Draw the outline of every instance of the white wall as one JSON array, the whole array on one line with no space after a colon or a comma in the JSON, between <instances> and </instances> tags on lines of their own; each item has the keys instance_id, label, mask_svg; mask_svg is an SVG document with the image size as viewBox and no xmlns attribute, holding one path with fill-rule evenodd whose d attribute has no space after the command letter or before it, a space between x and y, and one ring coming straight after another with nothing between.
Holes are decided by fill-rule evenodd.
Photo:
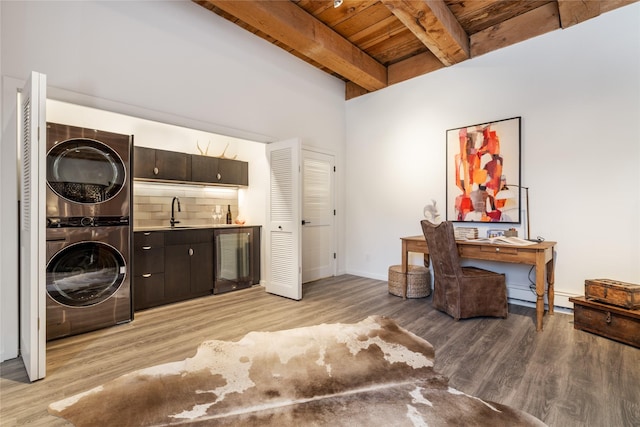
<instances>
[{"instance_id":1,"label":"white wall","mask_svg":"<svg viewBox=\"0 0 640 427\"><path fill-rule=\"evenodd\" d=\"M0 303L1 313L0 360L17 356L17 212L15 128L15 92L32 70L47 74L49 98L205 131L262 142L300 137L306 146L330 149L337 154L338 166L342 167L345 121L344 84L337 80L190 1L77 2L59 1L0 2L0 26L2 77L2 121L0 209L2 224ZM342 181L338 181L338 225L343 228L342 218L344 194ZM339 257L344 251L344 244L339 242ZM339 258L339 270L344 270L343 258Z\"/></svg>"},{"instance_id":2,"label":"white wall","mask_svg":"<svg viewBox=\"0 0 640 427\"><path fill-rule=\"evenodd\" d=\"M640 233L639 222L640 194L640 119L640 4L635 3L565 30L559 30L347 102L347 221L347 269L350 273L387 280L387 266L401 263L400 237L422 234L419 222L423 217L423 206L435 198L441 214L445 215L445 132L449 129L522 115L522 185L530 187L531 236L557 241L556 304L568 306L567 296L584 293L584 279L607 278L640 283ZM528 267L486 263L492 269L506 271L511 297L535 300L528 288Z\"/></svg>"}]
</instances>

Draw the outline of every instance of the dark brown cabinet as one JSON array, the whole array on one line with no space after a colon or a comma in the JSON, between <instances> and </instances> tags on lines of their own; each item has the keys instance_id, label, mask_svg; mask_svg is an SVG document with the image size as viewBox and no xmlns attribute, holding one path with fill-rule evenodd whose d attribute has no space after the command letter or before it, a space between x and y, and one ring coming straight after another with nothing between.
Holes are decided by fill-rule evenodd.
<instances>
[{"instance_id":1,"label":"dark brown cabinet","mask_svg":"<svg viewBox=\"0 0 640 427\"><path fill-rule=\"evenodd\" d=\"M134 147L134 178L166 180L185 181L191 181L191 156L185 153L141 147Z\"/></svg>"},{"instance_id":2,"label":"dark brown cabinet","mask_svg":"<svg viewBox=\"0 0 640 427\"><path fill-rule=\"evenodd\" d=\"M220 159L219 165L219 169L221 177L221 184L235 184L244 186L248 186L248 163L246 162L228 159Z\"/></svg>"},{"instance_id":3,"label":"dark brown cabinet","mask_svg":"<svg viewBox=\"0 0 640 427\"><path fill-rule=\"evenodd\" d=\"M188 298L191 291L189 285L191 277L191 267L190 258L188 254L189 249L189 245L172 245L165 247L166 260L170 260L165 267L165 296L166 302L171 302L183 300Z\"/></svg>"},{"instance_id":4,"label":"dark brown cabinet","mask_svg":"<svg viewBox=\"0 0 640 427\"><path fill-rule=\"evenodd\" d=\"M192 155L192 180L195 182L202 182L209 183L221 181L222 176L219 172L219 158L203 156Z\"/></svg>"},{"instance_id":5,"label":"dark brown cabinet","mask_svg":"<svg viewBox=\"0 0 640 427\"><path fill-rule=\"evenodd\" d=\"M193 155L191 156L192 166L192 181L197 182L230 185L237 185L248 186L248 163L246 162L229 159Z\"/></svg>"},{"instance_id":6,"label":"dark brown cabinet","mask_svg":"<svg viewBox=\"0 0 640 427\"><path fill-rule=\"evenodd\" d=\"M156 306L163 304L165 300L164 271L164 232L135 232L134 237L133 280L133 292L134 310L139 310Z\"/></svg>"},{"instance_id":7,"label":"dark brown cabinet","mask_svg":"<svg viewBox=\"0 0 640 427\"><path fill-rule=\"evenodd\" d=\"M196 296L210 294L213 292L214 280L214 269L213 264L214 254L213 241L206 243L201 243L192 245L193 252L190 264L191 270L190 287L192 295Z\"/></svg>"},{"instance_id":8,"label":"dark brown cabinet","mask_svg":"<svg viewBox=\"0 0 640 427\"><path fill-rule=\"evenodd\" d=\"M260 282L260 226L232 226L234 227L140 231L134 232L133 284L133 293L134 307L136 311L198 297L246 288Z\"/></svg>"},{"instance_id":9,"label":"dark brown cabinet","mask_svg":"<svg viewBox=\"0 0 640 427\"><path fill-rule=\"evenodd\" d=\"M155 180L189 182L228 185L248 186L248 163L243 161L182 153L143 147L134 147L134 178Z\"/></svg>"},{"instance_id":10,"label":"dark brown cabinet","mask_svg":"<svg viewBox=\"0 0 640 427\"><path fill-rule=\"evenodd\" d=\"M139 232L134 232L134 263L133 267L134 275L134 310L140 310L196 297L212 294L214 282L214 269L213 230L182 230Z\"/></svg>"},{"instance_id":11,"label":"dark brown cabinet","mask_svg":"<svg viewBox=\"0 0 640 427\"><path fill-rule=\"evenodd\" d=\"M213 292L214 277L213 258L213 232L209 230L173 230L165 233L165 295L168 300L180 300L209 294Z\"/></svg>"}]
</instances>

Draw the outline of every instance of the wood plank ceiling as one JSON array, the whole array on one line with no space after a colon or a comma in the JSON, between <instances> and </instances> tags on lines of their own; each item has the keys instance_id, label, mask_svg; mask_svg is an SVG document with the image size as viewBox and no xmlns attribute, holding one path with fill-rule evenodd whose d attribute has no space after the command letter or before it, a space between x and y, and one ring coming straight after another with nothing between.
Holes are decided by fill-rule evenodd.
<instances>
[{"instance_id":1,"label":"wood plank ceiling","mask_svg":"<svg viewBox=\"0 0 640 427\"><path fill-rule=\"evenodd\" d=\"M345 0L336 8L332 0L192 0L204 7L326 72L346 82L345 98L350 99L429 72L434 71L551 31L572 26L611 10L633 3L638 0L431 0Z\"/></svg>"}]
</instances>

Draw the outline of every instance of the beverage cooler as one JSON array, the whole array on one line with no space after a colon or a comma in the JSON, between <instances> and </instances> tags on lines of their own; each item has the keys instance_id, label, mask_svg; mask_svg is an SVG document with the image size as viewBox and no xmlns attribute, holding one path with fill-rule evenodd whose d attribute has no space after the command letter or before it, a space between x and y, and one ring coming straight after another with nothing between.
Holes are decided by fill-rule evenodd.
<instances>
[{"instance_id":1,"label":"beverage cooler","mask_svg":"<svg viewBox=\"0 0 640 427\"><path fill-rule=\"evenodd\" d=\"M214 294L218 294L235 290L246 288L259 283L260 279L260 226L246 227L219 228L214 230L215 258L215 271Z\"/></svg>"}]
</instances>

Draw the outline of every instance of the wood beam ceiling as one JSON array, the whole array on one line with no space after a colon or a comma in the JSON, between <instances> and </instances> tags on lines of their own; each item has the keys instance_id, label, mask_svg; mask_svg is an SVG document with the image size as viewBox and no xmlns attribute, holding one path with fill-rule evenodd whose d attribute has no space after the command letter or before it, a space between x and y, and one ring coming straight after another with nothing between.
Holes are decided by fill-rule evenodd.
<instances>
[{"instance_id":1,"label":"wood beam ceiling","mask_svg":"<svg viewBox=\"0 0 640 427\"><path fill-rule=\"evenodd\" d=\"M334 31L290 1L277 1L253 0L241 1L207 0L199 3L209 3L234 16L320 64L325 67L351 81L368 91L374 91L387 86L387 68Z\"/></svg>"},{"instance_id":2,"label":"wood beam ceiling","mask_svg":"<svg viewBox=\"0 0 640 427\"><path fill-rule=\"evenodd\" d=\"M331 2L306 0L192 0L204 7L219 14L309 63L345 81L345 98L350 99L419 76L560 28L566 28L639 0L542 0L518 2L504 2L492 0L475 0L471 2L453 2L449 0L346 0L341 9L334 9ZM358 13L363 13L364 21L358 21ZM382 51L380 45L392 39Z\"/></svg>"},{"instance_id":3,"label":"wood beam ceiling","mask_svg":"<svg viewBox=\"0 0 640 427\"><path fill-rule=\"evenodd\" d=\"M443 0L382 0L383 4L447 67L470 58L469 37L446 5Z\"/></svg>"}]
</instances>

